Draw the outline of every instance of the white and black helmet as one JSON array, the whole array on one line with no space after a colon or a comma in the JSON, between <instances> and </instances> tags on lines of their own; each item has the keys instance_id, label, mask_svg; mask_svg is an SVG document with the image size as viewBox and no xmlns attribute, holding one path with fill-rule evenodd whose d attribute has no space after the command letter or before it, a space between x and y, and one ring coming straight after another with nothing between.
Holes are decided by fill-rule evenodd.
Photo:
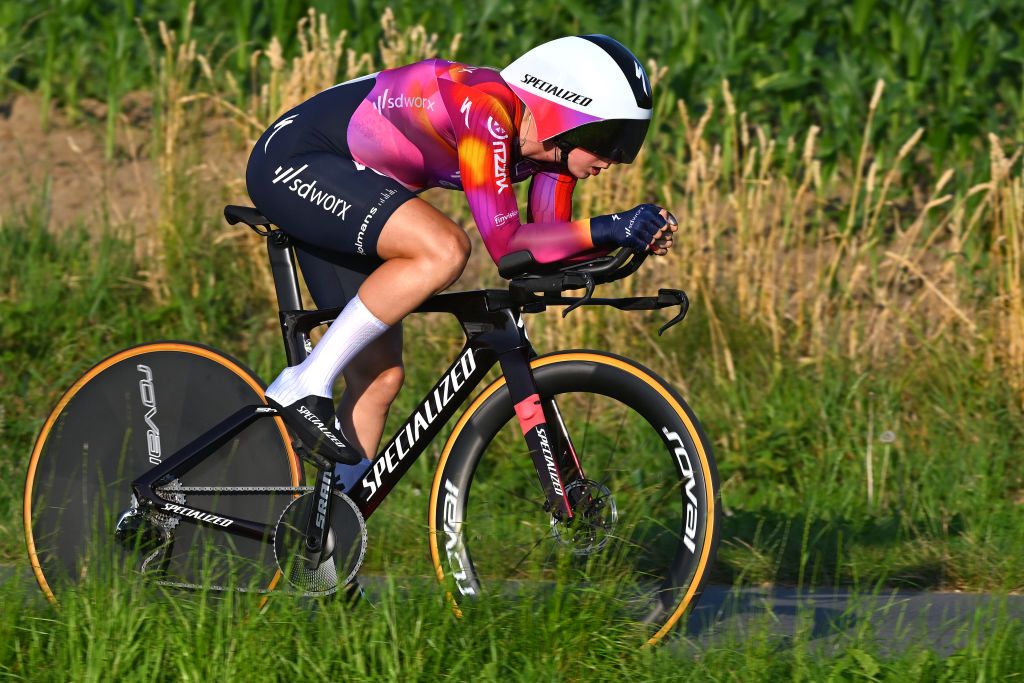
<instances>
[{"instance_id":1,"label":"white and black helmet","mask_svg":"<svg viewBox=\"0 0 1024 683\"><path fill-rule=\"evenodd\" d=\"M608 36L595 34L559 38L531 49L500 72L502 77L529 109L537 125L539 141L551 140L565 148L578 147L616 161L632 163L642 146L652 116L652 96L650 80L640 62L625 46Z\"/></svg>"}]
</instances>

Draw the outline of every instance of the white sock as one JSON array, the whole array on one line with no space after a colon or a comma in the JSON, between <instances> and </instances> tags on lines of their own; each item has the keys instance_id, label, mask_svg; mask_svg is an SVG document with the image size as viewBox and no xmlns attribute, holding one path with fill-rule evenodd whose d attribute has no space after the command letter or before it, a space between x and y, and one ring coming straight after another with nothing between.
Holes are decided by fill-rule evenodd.
<instances>
[{"instance_id":1,"label":"white sock","mask_svg":"<svg viewBox=\"0 0 1024 683\"><path fill-rule=\"evenodd\" d=\"M331 398L334 381L349 361L370 343L391 327L374 316L356 295L345 307L314 348L310 356L298 365L285 368L266 390L266 395L282 405L287 406L307 396L314 395Z\"/></svg>"}]
</instances>

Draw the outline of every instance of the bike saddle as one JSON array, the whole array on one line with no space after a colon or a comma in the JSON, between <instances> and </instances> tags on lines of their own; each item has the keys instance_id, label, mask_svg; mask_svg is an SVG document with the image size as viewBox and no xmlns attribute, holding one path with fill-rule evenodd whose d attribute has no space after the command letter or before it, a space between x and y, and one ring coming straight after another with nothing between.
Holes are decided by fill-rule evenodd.
<instances>
[{"instance_id":1,"label":"bike saddle","mask_svg":"<svg viewBox=\"0 0 1024 683\"><path fill-rule=\"evenodd\" d=\"M259 227L269 227L272 223L255 208L251 207L232 205L227 205L224 209L224 216L229 225L234 225L240 222L244 223L257 232L263 234L264 232Z\"/></svg>"}]
</instances>

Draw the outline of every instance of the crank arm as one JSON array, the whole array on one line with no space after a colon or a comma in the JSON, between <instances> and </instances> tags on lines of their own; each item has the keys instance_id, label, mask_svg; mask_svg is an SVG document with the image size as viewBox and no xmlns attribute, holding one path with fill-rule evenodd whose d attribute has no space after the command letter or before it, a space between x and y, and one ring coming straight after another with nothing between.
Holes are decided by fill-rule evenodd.
<instances>
[{"instance_id":1,"label":"crank arm","mask_svg":"<svg viewBox=\"0 0 1024 683\"><path fill-rule=\"evenodd\" d=\"M319 567L325 557L329 557L333 549L333 543L329 543L332 495L334 477L333 468L320 470L316 494L311 497L305 532L305 543L303 544L302 557L309 569L314 570Z\"/></svg>"}]
</instances>

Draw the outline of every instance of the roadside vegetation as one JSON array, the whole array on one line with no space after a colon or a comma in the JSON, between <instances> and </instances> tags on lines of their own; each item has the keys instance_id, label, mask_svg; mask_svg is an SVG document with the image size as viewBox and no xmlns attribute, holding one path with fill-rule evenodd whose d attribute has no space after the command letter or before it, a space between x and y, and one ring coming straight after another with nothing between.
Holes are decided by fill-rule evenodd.
<instances>
[{"instance_id":1,"label":"roadside vegetation","mask_svg":"<svg viewBox=\"0 0 1024 683\"><path fill-rule=\"evenodd\" d=\"M978 139L993 130L1019 135L1024 99L1020 76L1024 47L1020 40L1021 0L981 0L941 3L888 0L804 0L778 5L757 0L688 0L678 2L591 0L586 3L504 3L492 0L474 6L430 0L413 3L390 3L386 0L276 0L270 3L242 0L229 4L205 3L193 10L189 0L51 0L33 3L7 3L0 11L0 94L26 88L41 92L45 103L56 99L74 115L83 115L82 100L95 99L107 105L103 117L112 151L121 101L130 92L151 87L152 78L146 67L150 48L137 26L155 34L158 23L197 40L219 76L238 83L235 104L240 104L253 81L251 52L276 42L287 58L297 54L303 45L293 29L309 8L326 13L326 27L332 36L346 31L345 54L373 61L371 70L390 64L376 25L388 5L399 26L423 25L437 35L442 57L459 57L477 64L502 65L538 42L569 33L602 31L673 68L664 87L698 105L717 94L722 79L729 79L737 93L749 94L743 107L757 121L770 125L784 136L799 135L812 124L828 123L820 153L830 167L855 154L860 144L864 108L879 77L889 82L892 98L881 106L880 125L871 138L898 144L920 125L928 124L924 146L946 164L973 162ZM256 78L266 77L268 64L262 65Z\"/></svg>"},{"instance_id":2,"label":"roadside vegetation","mask_svg":"<svg viewBox=\"0 0 1024 683\"><path fill-rule=\"evenodd\" d=\"M223 203L246 203L242 166L228 166L281 111L334 82L433 55L496 65L548 35L512 29L606 30L633 46L650 45L659 129L636 164L580 186L574 210L586 216L649 200L670 207L681 220L675 252L608 290L631 295L670 286L686 289L694 303L687 321L658 338L658 316L583 309L563 320L555 310L532 317L530 332L539 351L586 346L633 356L668 377L691 403L715 445L726 515L716 579L741 585L887 586L1003 592L1024 590L1024 478L1020 452L1024 443L1024 190L1020 154L1020 16L1003 3L952 3L942 11L881 1L768 11L751 2L599 6L592 26L570 2L559 5L560 23L527 4L513 23L498 3L474 17L427 1L414 16L359 2L339 5L327 16L284 1L261 13L251 1L197 11L185 3L112 3L102 18L95 4L66 0L33 15L24 3L0 8L0 65L4 92L37 91L83 125L102 127L109 164L128 154L120 102L128 92L147 91L152 102L146 140L130 149L153 160L153 223L121 225L110 213L54 231L46 186L17 209L0 208L0 511L0 562L24 563L20 510L24 467L35 434L58 395L94 362L128 344L173 337L222 347L268 379L284 363L263 242L247 230L219 222ZM14 595L3 603L0 666L25 677L41 659L69 662L67 678L90 679L88 646L68 634L111 629L154 643L173 631L157 617L170 611L179 629L158 654L123 641L116 655L169 676L243 674L270 640L301 649L273 654L315 672L315 633L366 632L369 654L349 653L361 672L404 672L410 650L425 673L452 664L499 678L513 670L502 652L533 652L562 678L584 677L576 661L542 650L555 631L516 621L490 633L483 623L453 626L441 603L424 599L408 611L287 613L245 621L235 644L216 641L217 620L235 619L231 602L140 605L139 594L122 586L95 586L58 614ZM821 655L809 638L779 647L769 634L703 653L696 661L681 648L619 660L623 641L608 640L588 663L587 678L676 678L682 665L695 680L781 676L811 680L872 670L875 680L994 679L1021 668L1020 624L1007 623L999 637L944 661L921 649L890 656L859 640L841 655ZM439 441L370 523L370 566L410 575L430 574L424 535L425 494ZM408 324L407 387L392 412L397 425L461 343L457 327L433 317ZM233 653L223 672L175 658L205 639ZM459 286L501 285L481 248ZM472 222L460 194L430 192L425 196L468 226ZM101 594L118 609L99 616L88 605Z\"/></svg>"},{"instance_id":3,"label":"roadside vegetation","mask_svg":"<svg viewBox=\"0 0 1024 683\"><path fill-rule=\"evenodd\" d=\"M151 587L114 580L94 580L66 598L58 612L27 591L24 584L0 584L0 671L15 680L70 681L294 680L304 676L357 682L462 680L483 681L750 681L755 680L936 682L1010 680L1024 668L1024 631L996 605L979 613L955 634L953 652L935 653L927 637L907 622L894 641L880 644L869 620L856 620L852 614L836 615L839 622L853 625L821 638L812 613L804 614L794 636L781 638L768 616L742 630L730 629L708 634L695 630L657 648L637 649L638 635L625 625L595 633L595 625L583 619L568 619L561 601L521 603L512 607L493 597L483 599L456 620L441 594L412 589L398 581L384 588L374 605L349 606L334 598L315 604L290 598L275 598L263 614L255 613L252 602L237 595L198 593L169 595Z\"/></svg>"}]
</instances>

